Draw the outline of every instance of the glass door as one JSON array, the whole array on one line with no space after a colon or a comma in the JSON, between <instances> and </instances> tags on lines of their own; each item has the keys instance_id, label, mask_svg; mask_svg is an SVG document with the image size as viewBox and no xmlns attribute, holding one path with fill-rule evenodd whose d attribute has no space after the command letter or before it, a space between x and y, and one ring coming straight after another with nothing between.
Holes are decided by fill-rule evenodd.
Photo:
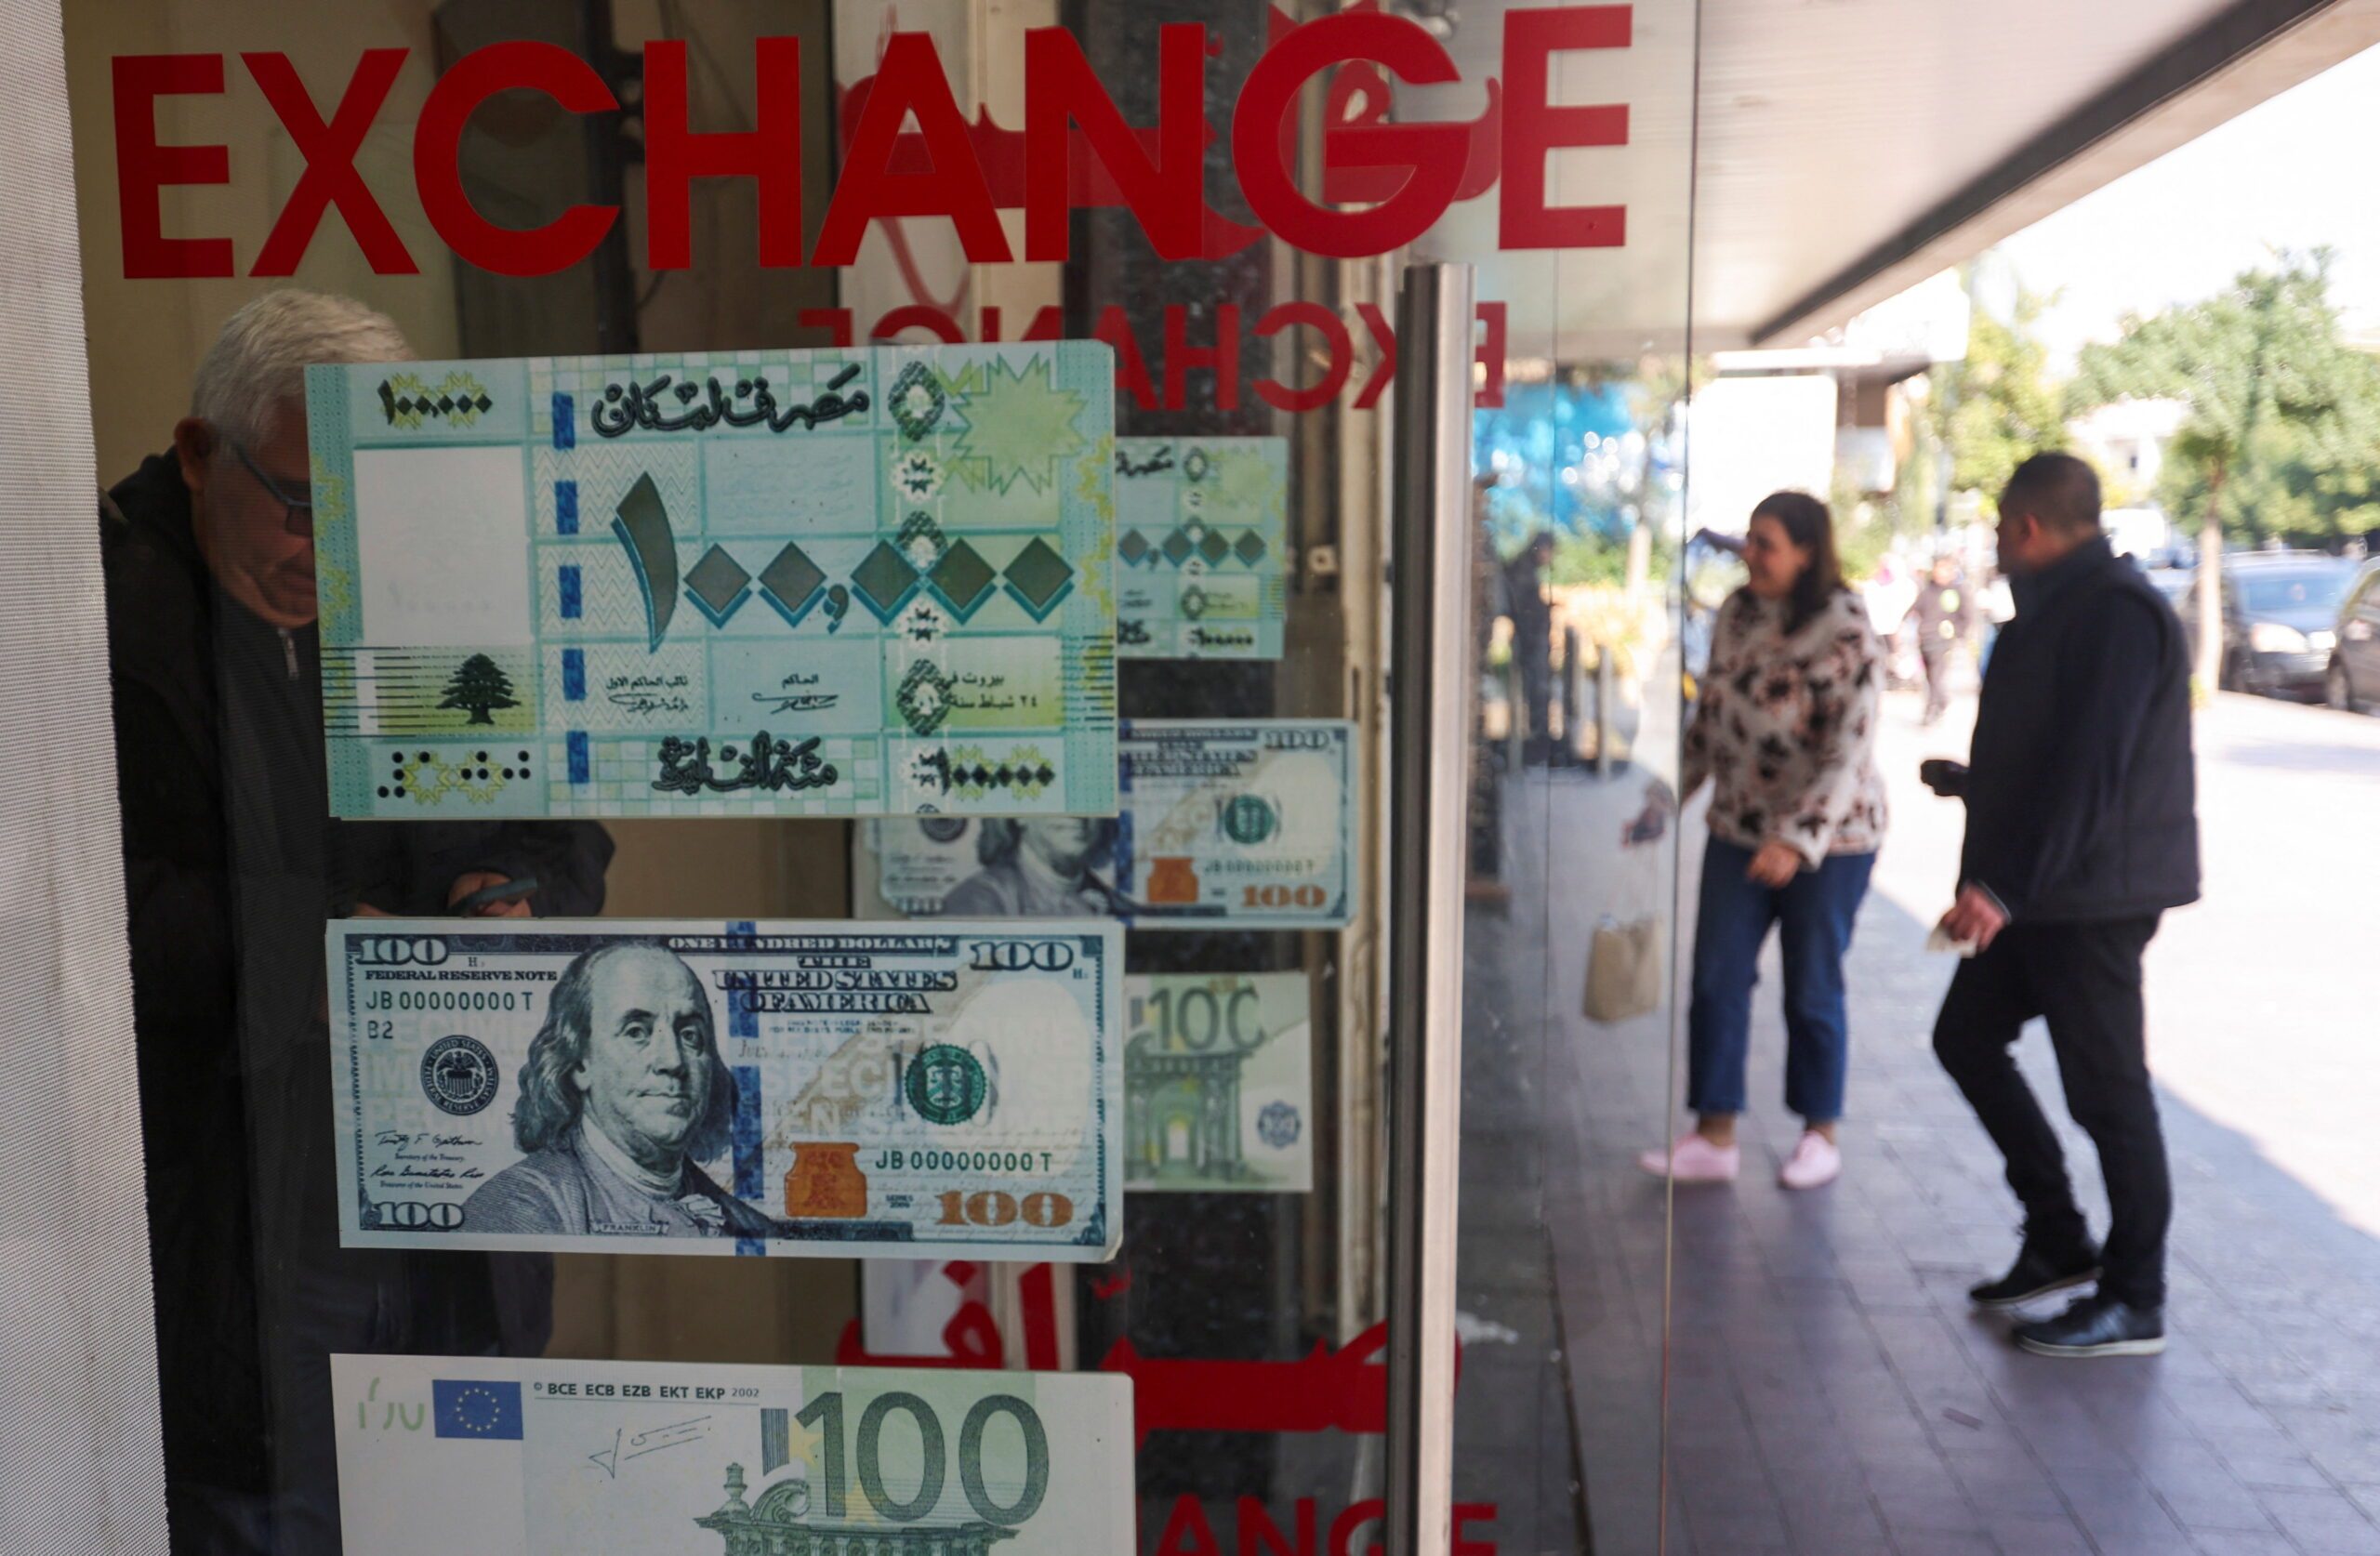
<instances>
[{"instance_id":1,"label":"glass door","mask_svg":"<svg viewBox=\"0 0 2380 1556\"><path fill-rule=\"evenodd\" d=\"M1692 5L853 0L804 7L540 0L319 13L220 0L76 11L66 21L117 721L137 1007L168 1498L177 1549L231 1552L890 1549L1305 1552L1651 1549L1659 1537L1660 1210L1598 1154L1662 1116L1670 854L1620 845L1628 798L1673 762ZM1605 920L1633 951L1619 1002L1600 1004Z\"/></svg>"}]
</instances>

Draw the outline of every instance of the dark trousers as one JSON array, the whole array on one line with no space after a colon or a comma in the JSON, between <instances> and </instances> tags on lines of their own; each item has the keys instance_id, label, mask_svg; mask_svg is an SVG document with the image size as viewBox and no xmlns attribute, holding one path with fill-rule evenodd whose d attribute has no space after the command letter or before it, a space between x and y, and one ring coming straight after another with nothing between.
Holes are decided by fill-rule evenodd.
<instances>
[{"instance_id":1,"label":"dark trousers","mask_svg":"<svg viewBox=\"0 0 2380 1556\"><path fill-rule=\"evenodd\" d=\"M1831 855L1816 870L1803 870L1782 890L1759 886L1745 877L1753 851L1713 836L1706 847L1699 895L1689 1019L1688 1108L1700 1114L1744 1112L1751 1008L1759 955L1772 923L1780 927L1787 1039L1786 1106L1810 1123L1833 1123L1844 1112L1848 1038L1843 962L1873 866L1874 853Z\"/></svg>"},{"instance_id":2,"label":"dark trousers","mask_svg":"<svg viewBox=\"0 0 2380 1556\"><path fill-rule=\"evenodd\" d=\"M2141 957L2159 923L2155 915L2108 922L2010 925L1983 954L1962 964L1945 999L1935 1031L1936 1051L2006 1159L2006 1179L2025 1209L2027 1236L2055 1247L2087 1239L2087 1229L2073 1196L2058 1139L2014 1062L2011 1049L2028 1020L2045 1017L2069 1112L2097 1149L2111 1207L2111 1224L2104 1250L2101 1292L2135 1306L2159 1307L2163 1302L2165 1245L2173 1209L2169 1168L2146 1056Z\"/></svg>"},{"instance_id":3,"label":"dark trousers","mask_svg":"<svg viewBox=\"0 0 2380 1556\"><path fill-rule=\"evenodd\" d=\"M1947 708L1950 700L1950 680L1953 654L1951 645L1946 642L1929 641L1921 646L1921 657L1927 691L1924 717L1928 721L1937 719Z\"/></svg>"},{"instance_id":4,"label":"dark trousers","mask_svg":"<svg viewBox=\"0 0 2380 1556\"><path fill-rule=\"evenodd\" d=\"M1550 652L1541 645L1542 626L1539 637L1517 648L1514 657L1519 669L1523 698L1527 719L1527 734L1528 760L1550 760L1553 682ZM1575 732L1566 732L1566 738L1575 737Z\"/></svg>"}]
</instances>

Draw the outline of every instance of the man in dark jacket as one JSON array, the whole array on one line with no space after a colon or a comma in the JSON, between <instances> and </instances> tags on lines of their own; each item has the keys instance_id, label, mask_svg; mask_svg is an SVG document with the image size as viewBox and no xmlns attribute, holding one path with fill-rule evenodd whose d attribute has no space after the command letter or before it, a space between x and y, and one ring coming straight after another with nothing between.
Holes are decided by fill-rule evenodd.
<instances>
[{"instance_id":1,"label":"man in dark jacket","mask_svg":"<svg viewBox=\"0 0 2380 1556\"><path fill-rule=\"evenodd\" d=\"M519 1256L348 1252L337 1244L325 1009L324 921L337 916L442 914L480 887L535 876L534 911L552 915L598 912L611 843L592 824L355 824L328 819L302 370L305 363L381 360L407 354L390 321L345 298L280 291L241 309L205 356L171 451L150 458L102 499L101 523L173 1549L183 1553L337 1549L326 1354L330 1350L536 1352L549 1325L547 1270ZM515 900L480 912L526 916L532 903Z\"/></svg>"},{"instance_id":2,"label":"man in dark jacket","mask_svg":"<svg viewBox=\"0 0 2380 1556\"><path fill-rule=\"evenodd\" d=\"M1924 777L1939 793L1964 797L1967 824L1957 897L1940 930L1973 951L1954 978L1935 1028L1935 1049L2006 1158L2008 1181L2026 1209L2023 1246L2010 1272L1971 1292L1977 1305L2003 1309L2097 1280L2097 1289L2056 1317L2016 1326L2024 1349L2048 1355L2146 1354L2163 1349L2164 1246L2172 1208L2169 1171L2146 1056L2141 958L2164 910L2196 901L2200 886L2188 666L2178 618L2128 560L2115 557L2100 527L2099 482L2088 466L2067 455L2039 455L2017 469L2000 502L1999 547L2018 611L2001 635L1985 679L1969 764L1928 763ZM2010 1055L2024 1022L2045 1016L2070 1112L2097 1146L2112 1210L2105 1252L2095 1249L2070 1188L2057 1138Z\"/></svg>"}]
</instances>

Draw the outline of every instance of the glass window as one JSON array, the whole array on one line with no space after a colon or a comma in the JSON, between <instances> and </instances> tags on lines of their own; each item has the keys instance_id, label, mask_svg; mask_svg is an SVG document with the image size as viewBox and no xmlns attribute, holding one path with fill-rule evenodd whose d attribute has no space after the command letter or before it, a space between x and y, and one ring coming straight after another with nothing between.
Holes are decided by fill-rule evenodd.
<instances>
[{"instance_id":1,"label":"glass window","mask_svg":"<svg viewBox=\"0 0 2380 1556\"><path fill-rule=\"evenodd\" d=\"M757 1550L788 1531L988 1524L1063 1549L1362 1549L1383 1520L1389 1190L1389 627L1402 614L1471 609L1474 655L1436 690L1477 709L1470 766L1463 1212L1458 1247L1457 1549L1645 1543L1659 1525L1659 1216L1626 1215L1554 1237L1580 1094L1559 1064L1595 1016L1656 1092L1667 1086L1673 836L1623 829L1676 771L1687 549L1683 464L1693 3L1361 9L1254 4L584 5L549 0L312 13L224 0L68 17L84 257L122 784L170 1509L177 1548L230 1552L588 1548L599 1528ZM1473 400L1476 573L1426 600L1391 579L1399 396ZM1476 266L1475 353L1426 382L1396 323L1401 269L1417 260ZM1635 948L1626 1009L1543 986L1610 915ZM1585 1322L1560 1311L1557 1265L1619 1255L1637 1272L1622 1306ZM514 1457L529 1500L484 1529L485 1462L432 1467L463 1438Z\"/></svg>"}]
</instances>

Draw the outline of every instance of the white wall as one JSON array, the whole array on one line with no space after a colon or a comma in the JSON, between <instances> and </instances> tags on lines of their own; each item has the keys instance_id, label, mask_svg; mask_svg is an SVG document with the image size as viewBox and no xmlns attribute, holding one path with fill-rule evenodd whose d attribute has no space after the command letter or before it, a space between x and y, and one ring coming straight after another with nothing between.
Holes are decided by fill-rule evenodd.
<instances>
[{"instance_id":1,"label":"white wall","mask_svg":"<svg viewBox=\"0 0 2380 1556\"><path fill-rule=\"evenodd\" d=\"M164 1481L120 838L61 21L59 0L0 0L0 145L8 148L9 176L0 179L0 358L28 392L0 396L0 575L12 580L0 625L0 1396L8 1402L0 1447L0 1550L99 1556L165 1551Z\"/></svg>"},{"instance_id":2,"label":"white wall","mask_svg":"<svg viewBox=\"0 0 2380 1556\"><path fill-rule=\"evenodd\" d=\"M1837 385L1831 375L1811 374L1720 378L1700 388L1690 401L1687 421L1687 532L1703 526L1726 534L1741 534L1755 503L1778 489L1800 489L1825 499L1831 485L1836 449Z\"/></svg>"}]
</instances>

